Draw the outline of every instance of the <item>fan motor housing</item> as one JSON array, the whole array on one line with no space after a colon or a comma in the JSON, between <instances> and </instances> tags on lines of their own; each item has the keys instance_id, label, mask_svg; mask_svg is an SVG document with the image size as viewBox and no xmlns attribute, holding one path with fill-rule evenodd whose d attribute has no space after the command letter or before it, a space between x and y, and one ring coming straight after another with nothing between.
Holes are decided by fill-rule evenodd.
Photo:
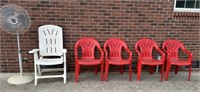
<instances>
[{"instance_id":1,"label":"fan motor housing","mask_svg":"<svg viewBox=\"0 0 200 92\"><path fill-rule=\"evenodd\" d=\"M18 23L18 19L14 16L12 16L8 18L9 20L8 21L12 24L14 25Z\"/></svg>"}]
</instances>

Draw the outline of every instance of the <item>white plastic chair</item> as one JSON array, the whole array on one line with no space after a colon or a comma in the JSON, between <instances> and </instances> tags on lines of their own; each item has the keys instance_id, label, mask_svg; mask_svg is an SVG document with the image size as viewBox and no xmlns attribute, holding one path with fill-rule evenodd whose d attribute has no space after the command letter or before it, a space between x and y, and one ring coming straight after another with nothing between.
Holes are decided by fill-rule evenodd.
<instances>
[{"instance_id":1,"label":"white plastic chair","mask_svg":"<svg viewBox=\"0 0 200 92\"><path fill-rule=\"evenodd\" d=\"M62 28L58 26L52 25L43 25L45 26L40 26L38 30L39 38L39 49L34 49L28 52L30 53L34 53L34 69L35 81L35 85L37 85L37 80L40 78L54 78L63 77L64 79L64 83L66 83L67 76L66 74L67 70L66 61L66 56L67 50L65 49L63 49L63 43ZM63 71L63 74L61 75L43 75L40 73L45 72L50 72L52 71ZM63 64L63 68L40 68L40 66L45 65L45 66L52 65L60 65L58 64ZM55 56L57 56L60 58L55 58ZM49 58L44 58L47 57ZM39 53L39 57L38 55Z\"/></svg>"}]
</instances>

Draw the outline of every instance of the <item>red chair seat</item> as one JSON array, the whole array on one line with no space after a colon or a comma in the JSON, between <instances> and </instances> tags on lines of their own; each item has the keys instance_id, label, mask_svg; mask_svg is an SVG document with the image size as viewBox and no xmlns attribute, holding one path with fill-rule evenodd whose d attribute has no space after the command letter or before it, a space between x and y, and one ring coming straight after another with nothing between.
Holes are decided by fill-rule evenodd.
<instances>
[{"instance_id":1,"label":"red chair seat","mask_svg":"<svg viewBox=\"0 0 200 92\"><path fill-rule=\"evenodd\" d=\"M152 59L142 59L143 63L142 61L142 64L147 65L162 65L164 63L160 60Z\"/></svg>"},{"instance_id":2,"label":"red chair seat","mask_svg":"<svg viewBox=\"0 0 200 92\"><path fill-rule=\"evenodd\" d=\"M109 64L116 65L125 65L130 64L129 60L127 59L109 59L108 62L109 60Z\"/></svg>"},{"instance_id":3,"label":"red chair seat","mask_svg":"<svg viewBox=\"0 0 200 92\"><path fill-rule=\"evenodd\" d=\"M173 59L169 61L171 61L171 64L176 65L183 66L190 65L192 63L186 60L178 59Z\"/></svg>"},{"instance_id":4,"label":"red chair seat","mask_svg":"<svg viewBox=\"0 0 200 92\"><path fill-rule=\"evenodd\" d=\"M78 61L80 65L97 65L101 63L102 62L98 59L79 59Z\"/></svg>"}]
</instances>

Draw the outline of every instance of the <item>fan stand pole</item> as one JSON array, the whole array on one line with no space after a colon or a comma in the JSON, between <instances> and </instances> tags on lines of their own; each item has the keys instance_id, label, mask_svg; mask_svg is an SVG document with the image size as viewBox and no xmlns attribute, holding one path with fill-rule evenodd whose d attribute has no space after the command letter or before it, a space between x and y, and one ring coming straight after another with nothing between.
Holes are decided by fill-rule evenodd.
<instances>
[{"instance_id":1,"label":"fan stand pole","mask_svg":"<svg viewBox=\"0 0 200 92\"><path fill-rule=\"evenodd\" d=\"M18 49L18 53L19 65L20 71L20 75L23 76L23 71L22 62L22 58L21 53L20 46L19 33L17 31L17 39Z\"/></svg>"},{"instance_id":2,"label":"fan stand pole","mask_svg":"<svg viewBox=\"0 0 200 92\"><path fill-rule=\"evenodd\" d=\"M20 75L11 76L8 80L8 83L11 84L18 85L19 84L23 84L31 82L34 78L33 79L33 75L23 75L22 59L20 48L20 42L19 38L19 34L17 31L17 37L18 51L19 66L20 68Z\"/></svg>"}]
</instances>

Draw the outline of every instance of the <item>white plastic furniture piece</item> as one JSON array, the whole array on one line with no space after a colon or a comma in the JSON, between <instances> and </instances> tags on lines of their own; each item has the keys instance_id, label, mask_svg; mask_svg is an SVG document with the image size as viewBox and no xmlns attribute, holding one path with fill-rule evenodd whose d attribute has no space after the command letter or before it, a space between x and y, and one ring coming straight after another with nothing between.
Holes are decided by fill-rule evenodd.
<instances>
[{"instance_id":1,"label":"white plastic furniture piece","mask_svg":"<svg viewBox=\"0 0 200 92\"><path fill-rule=\"evenodd\" d=\"M40 78L56 78L63 77L64 81L64 83L66 83L67 75L66 57L67 50L65 49L63 49L63 43L62 28L58 26L54 25L42 25L44 26L40 26L38 30L39 38L39 49L34 49L28 52L34 54L34 71L35 81L35 85L37 85L37 80ZM51 72L54 71L63 71L63 74L61 75L42 75L43 72ZM63 64L63 68L49 68L51 67L45 68L41 68L41 66L56 65L61 65L59 64ZM47 57L49 58L46 58Z\"/></svg>"}]
</instances>

